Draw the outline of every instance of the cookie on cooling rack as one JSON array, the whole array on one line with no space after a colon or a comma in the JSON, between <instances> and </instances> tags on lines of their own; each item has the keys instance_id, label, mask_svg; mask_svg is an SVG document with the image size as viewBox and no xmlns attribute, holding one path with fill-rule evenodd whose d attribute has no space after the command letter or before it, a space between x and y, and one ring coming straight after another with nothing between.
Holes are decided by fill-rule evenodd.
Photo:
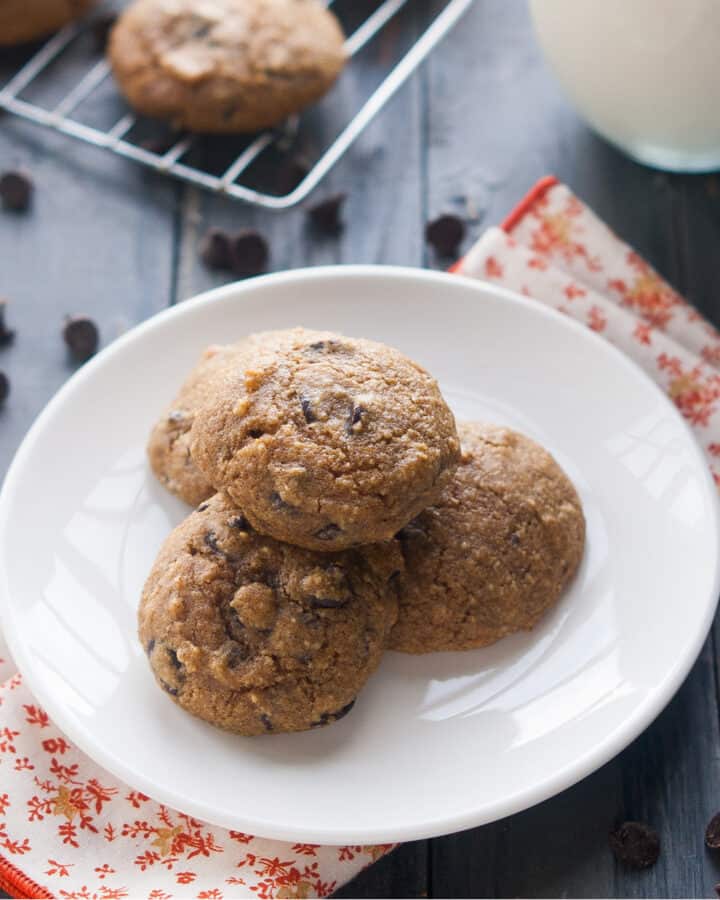
<instances>
[{"instance_id":1,"label":"cookie on cooling rack","mask_svg":"<svg viewBox=\"0 0 720 900\"><path fill-rule=\"evenodd\" d=\"M293 547L259 535L227 497L218 493L185 520L166 540L145 585L139 611L139 636L160 687L187 711L223 729L246 735L299 731L330 724L349 712L359 691L380 662L389 631L397 616L396 577L403 565L397 541L334 554L320 554Z\"/></svg>"},{"instance_id":2,"label":"cookie on cooling rack","mask_svg":"<svg viewBox=\"0 0 720 900\"><path fill-rule=\"evenodd\" d=\"M9 46L39 39L55 31L83 14L94 5L95 0L1 0L0 5L0 46Z\"/></svg>"},{"instance_id":3,"label":"cookie on cooling rack","mask_svg":"<svg viewBox=\"0 0 720 900\"><path fill-rule=\"evenodd\" d=\"M478 424L460 424L458 428L464 455L452 481L437 504L420 515L399 533L405 560L405 573L400 577L398 621L391 633L389 648L412 653L464 650L488 645L511 633L532 628L544 612L557 601L580 565L584 547L585 521L576 489L550 454L532 440L507 428Z\"/></svg>"},{"instance_id":4,"label":"cookie on cooling rack","mask_svg":"<svg viewBox=\"0 0 720 900\"><path fill-rule=\"evenodd\" d=\"M344 36L336 17L318 0L135 0L121 16L112 33L109 46L110 63L119 86L130 104L140 113L172 122L175 126L192 131L214 133L251 132L277 124L322 97L332 85L345 64Z\"/></svg>"}]
</instances>

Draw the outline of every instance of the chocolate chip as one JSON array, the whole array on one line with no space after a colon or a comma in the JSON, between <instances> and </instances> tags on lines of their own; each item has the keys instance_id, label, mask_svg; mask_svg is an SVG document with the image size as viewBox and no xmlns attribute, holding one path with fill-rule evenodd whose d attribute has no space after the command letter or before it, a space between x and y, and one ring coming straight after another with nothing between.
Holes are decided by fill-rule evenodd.
<instances>
[{"instance_id":1,"label":"chocolate chip","mask_svg":"<svg viewBox=\"0 0 720 900\"><path fill-rule=\"evenodd\" d=\"M180 410L174 410L169 413L167 417L170 422L174 423L178 423L182 422L185 418L185 413Z\"/></svg>"},{"instance_id":2,"label":"chocolate chip","mask_svg":"<svg viewBox=\"0 0 720 900\"><path fill-rule=\"evenodd\" d=\"M98 53L104 53L106 49L110 33L118 18L117 14L109 12L97 16L92 22L90 28L95 48Z\"/></svg>"},{"instance_id":3,"label":"chocolate chip","mask_svg":"<svg viewBox=\"0 0 720 900\"><path fill-rule=\"evenodd\" d=\"M4 372L0 371L0 405L3 405L6 401L9 395L10 391L10 382L7 376Z\"/></svg>"},{"instance_id":4,"label":"chocolate chip","mask_svg":"<svg viewBox=\"0 0 720 900\"><path fill-rule=\"evenodd\" d=\"M247 648L242 648L236 644L229 648L225 654L225 663L229 669L236 669L242 663L247 660L249 653Z\"/></svg>"},{"instance_id":5,"label":"chocolate chip","mask_svg":"<svg viewBox=\"0 0 720 900\"><path fill-rule=\"evenodd\" d=\"M706 827L705 836L705 842L708 848L715 849L720 849L720 813L716 813L711 819Z\"/></svg>"},{"instance_id":6,"label":"chocolate chip","mask_svg":"<svg viewBox=\"0 0 720 900\"><path fill-rule=\"evenodd\" d=\"M251 527L246 518L242 515L237 515L228 519L227 523L228 527L235 529L242 530L250 530Z\"/></svg>"},{"instance_id":7,"label":"chocolate chip","mask_svg":"<svg viewBox=\"0 0 720 900\"><path fill-rule=\"evenodd\" d=\"M458 254L460 245L465 235L465 223L458 216L451 214L445 214L426 224L425 235L426 240L436 251L442 257L453 257Z\"/></svg>"},{"instance_id":8,"label":"chocolate chip","mask_svg":"<svg viewBox=\"0 0 720 900\"><path fill-rule=\"evenodd\" d=\"M321 341L314 342L309 345L309 348L315 351L320 351L326 348L326 342L321 340Z\"/></svg>"},{"instance_id":9,"label":"chocolate chip","mask_svg":"<svg viewBox=\"0 0 720 900\"><path fill-rule=\"evenodd\" d=\"M312 409L312 405L310 400L306 398L301 398L301 405L303 414L306 422L310 424L316 421L316 417Z\"/></svg>"},{"instance_id":10,"label":"chocolate chip","mask_svg":"<svg viewBox=\"0 0 720 900\"><path fill-rule=\"evenodd\" d=\"M255 230L244 230L235 235L231 240L230 247L230 267L234 273L242 277L257 275L265 270L269 257L269 247L264 237Z\"/></svg>"},{"instance_id":11,"label":"chocolate chip","mask_svg":"<svg viewBox=\"0 0 720 900\"><path fill-rule=\"evenodd\" d=\"M515 547L519 546L521 541L520 542L520 538L516 533L512 533L509 539L511 544Z\"/></svg>"},{"instance_id":12,"label":"chocolate chip","mask_svg":"<svg viewBox=\"0 0 720 900\"><path fill-rule=\"evenodd\" d=\"M272 721L268 715L264 713L260 714L260 719L264 727L267 732L272 732L274 728Z\"/></svg>"},{"instance_id":13,"label":"chocolate chip","mask_svg":"<svg viewBox=\"0 0 720 900\"><path fill-rule=\"evenodd\" d=\"M295 508L292 505L283 500L279 493L275 492L272 492L269 497L270 503L272 507L279 510L283 509L287 510Z\"/></svg>"},{"instance_id":14,"label":"chocolate chip","mask_svg":"<svg viewBox=\"0 0 720 900\"><path fill-rule=\"evenodd\" d=\"M319 608L328 609L342 608L346 606L349 601L349 598L340 599L311 597L309 600L311 608L315 609Z\"/></svg>"},{"instance_id":15,"label":"chocolate chip","mask_svg":"<svg viewBox=\"0 0 720 900\"><path fill-rule=\"evenodd\" d=\"M174 668L178 670L182 669L182 664L179 659L175 650L169 647L166 647L166 650L169 661Z\"/></svg>"},{"instance_id":16,"label":"chocolate chip","mask_svg":"<svg viewBox=\"0 0 720 900\"><path fill-rule=\"evenodd\" d=\"M261 429L250 429L248 432L249 437L253 439L258 439L266 433Z\"/></svg>"},{"instance_id":17,"label":"chocolate chip","mask_svg":"<svg viewBox=\"0 0 720 900\"><path fill-rule=\"evenodd\" d=\"M3 299L0 299L0 347L9 345L14 341L15 335L15 331L7 328L5 321L5 316L7 301Z\"/></svg>"},{"instance_id":18,"label":"chocolate chip","mask_svg":"<svg viewBox=\"0 0 720 900\"><path fill-rule=\"evenodd\" d=\"M362 420L363 416L367 411L363 406L359 405L352 409L347 424L346 431L349 435L355 432L354 426L359 424Z\"/></svg>"},{"instance_id":19,"label":"chocolate chip","mask_svg":"<svg viewBox=\"0 0 720 900\"><path fill-rule=\"evenodd\" d=\"M331 235L336 235L343 229L343 223L340 217L341 210L346 199L346 193L338 193L328 197L306 210L311 226L318 231Z\"/></svg>"},{"instance_id":20,"label":"chocolate chip","mask_svg":"<svg viewBox=\"0 0 720 900\"><path fill-rule=\"evenodd\" d=\"M154 648L156 642L154 638L153 638L151 639L150 639L146 647L146 653L149 657L151 655Z\"/></svg>"},{"instance_id":21,"label":"chocolate chip","mask_svg":"<svg viewBox=\"0 0 720 900\"><path fill-rule=\"evenodd\" d=\"M217 536L213 530L205 533L203 540L205 545L215 554L224 557L227 555L219 548L217 541Z\"/></svg>"},{"instance_id":22,"label":"chocolate chip","mask_svg":"<svg viewBox=\"0 0 720 900\"><path fill-rule=\"evenodd\" d=\"M73 357L79 362L83 362L90 358L97 351L99 342L99 331L93 320L84 316L72 317L68 316L65 320L63 331L63 338Z\"/></svg>"},{"instance_id":23,"label":"chocolate chip","mask_svg":"<svg viewBox=\"0 0 720 900\"><path fill-rule=\"evenodd\" d=\"M201 242L200 255L205 265L212 269L221 269L223 270L231 268L231 241L227 233L217 228L210 228Z\"/></svg>"},{"instance_id":24,"label":"chocolate chip","mask_svg":"<svg viewBox=\"0 0 720 900\"><path fill-rule=\"evenodd\" d=\"M209 506L209 502L203 502L197 507L196 511L201 512L207 510Z\"/></svg>"},{"instance_id":25,"label":"chocolate chip","mask_svg":"<svg viewBox=\"0 0 720 900\"><path fill-rule=\"evenodd\" d=\"M0 175L0 199L4 208L13 211L26 211L30 204L34 185L28 175L18 171L9 171Z\"/></svg>"},{"instance_id":26,"label":"chocolate chip","mask_svg":"<svg viewBox=\"0 0 720 900\"><path fill-rule=\"evenodd\" d=\"M341 534L342 534L342 529L338 526L332 523L330 523L314 533L314 537L322 541L328 541L333 540Z\"/></svg>"},{"instance_id":27,"label":"chocolate chip","mask_svg":"<svg viewBox=\"0 0 720 900\"><path fill-rule=\"evenodd\" d=\"M160 684L163 690L169 694L173 696L177 696L179 692L178 688L173 687L166 682L160 679Z\"/></svg>"},{"instance_id":28,"label":"chocolate chip","mask_svg":"<svg viewBox=\"0 0 720 900\"><path fill-rule=\"evenodd\" d=\"M337 711L329 713L322 713L320 719L312 723L311 722L311 727L320 727L339 720L345 717L352 709L357 701L354 698L351 702Z\"/></svg>"},{"instance_id":29,"label":"chocolate chip","mask_svg":"<svg viewBox=\"0 0 720 900\"><path fill-rule=\"evenodd\" d=\"M627 821L616 827L609 835L610 846L616 858L629 867L635 869L643 869L654 865L660 854L660 844L657 832L649 826L641 822Z\"/></svg>"}]
</instances>

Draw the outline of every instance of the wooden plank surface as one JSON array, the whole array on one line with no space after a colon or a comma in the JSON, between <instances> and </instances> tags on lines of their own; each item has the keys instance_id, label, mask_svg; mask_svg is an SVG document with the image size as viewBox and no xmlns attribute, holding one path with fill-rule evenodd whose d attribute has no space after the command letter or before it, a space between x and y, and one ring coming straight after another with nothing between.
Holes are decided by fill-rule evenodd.
<instances>
[{"instance_id":1,"label":"wooden plank surface","mask_svg":"<svg viewBox=\"0 0 720 900\"><path fill-rule=\"evenodd\" d=\"M302 208L279 214L260 211L140 172L134 165L4 116L0 124L0 170L22 164L32 172L37 188L33 211L25 216L0 213L0 295L10 299L9 323L19 331L16 345L0 352L0 367L12 380L12 398L0 414L0 462L4 468L35 415L72 370L60 337L62 317L67 312L87 312L100 323L104 342L164 306L229 279L207 270L198 259L198 245L207 227L258 228L271 242L271 270L339 262L444 265L427 253L422 236L427 216L451 209L471 219L467 244L488 225L496 223L539 176L554 171L712 318L720 320L717 292L720 281L720 181L715 177L672 177L637 166L591 134L570 110L535 48L525 0L478 0L469 15L397 97L317 191L314 200L338 190L347 192L346 225L339 237L319 239L309 231ZM518 816L458 835L404 845L339 891L341 897L553 897L711 897L720 867L703 846L703 826L720 805L720 736L718 732L717 627L676 700L630 748L581 784ZM664 851L655 869L631 874L616 865L607 847L607 833L617 818L647 819L659 830ZM353 77L343 80L337 99L339 108L364 96L380 62L438 1L423 0L403 23L403 34L391 33Z\"/></svg>"}]
</instances>

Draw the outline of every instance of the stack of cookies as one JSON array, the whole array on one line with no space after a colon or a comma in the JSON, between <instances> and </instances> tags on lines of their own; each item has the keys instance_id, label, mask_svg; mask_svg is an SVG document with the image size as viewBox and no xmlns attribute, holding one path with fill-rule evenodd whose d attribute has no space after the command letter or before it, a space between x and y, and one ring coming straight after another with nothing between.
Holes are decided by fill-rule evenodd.
<instances>
[{"instance_id":1,"label":"stack of cookies","mask_svg":"<svg viewBox=\"0 0 720 900\"><path fill-rule=\"evenodd\" d=\"M559 597L580 564L584 543L584 519L577 492L553 458L534 442L506 428L474 422L457 425L434 379L410 358L380 343L323 332L294 329L253 335L233 345L208 348L151 434L148 451L153 472L170 491L197 508L165 541L145 586L139 610L139 635L159 685L184 709L222 728L247 735L296 731L326 725L346 715L387 648L411 653L478 648L533 625Z\"/></svg>"}]
</instances>

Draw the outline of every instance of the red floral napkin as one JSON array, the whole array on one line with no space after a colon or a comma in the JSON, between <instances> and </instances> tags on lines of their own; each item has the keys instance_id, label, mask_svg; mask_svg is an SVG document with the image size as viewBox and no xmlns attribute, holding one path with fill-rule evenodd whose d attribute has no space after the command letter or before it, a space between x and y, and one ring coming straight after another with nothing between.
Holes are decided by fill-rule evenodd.
<instances>
[{"instance_id":1,"label":"red floral napkin","mask_svg":"<svg viewBox=\"0 0 720 900\"><path fill-rule=\"evenodd\" d=\"M392 845L331 847L285 843L218 828L161 805L102 770L64 738L29 693L0 640L0 814L0 887L15 896L113 900L117 898L269 898L324 897L390 849ZM539 183L499 228L490 228L454 270L508 286L578 319L625 351L667 391L694 429L708 456L716 481L720 484L720 335L564 186L549 178Z\"/></svg>"}]
</instances>

